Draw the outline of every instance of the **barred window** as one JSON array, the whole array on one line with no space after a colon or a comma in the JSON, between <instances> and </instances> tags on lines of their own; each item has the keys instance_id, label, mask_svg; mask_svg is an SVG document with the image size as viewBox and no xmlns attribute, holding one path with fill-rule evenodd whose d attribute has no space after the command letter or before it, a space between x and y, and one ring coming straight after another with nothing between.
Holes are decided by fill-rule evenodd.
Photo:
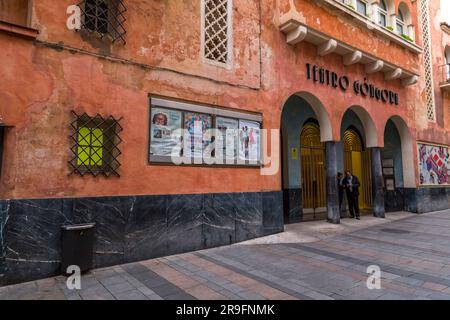
<instances>
[{"instance_id":1,"label":"barred window","mask_svg":"<svg viewBox=\"0 0 450 320\"><path fill-rule=\"evenodd\" d=\"M119 135L122 129L119 123L121 119L116 119L112 116L105 118L97 114L95 117L91 117L85 113L80 115L73 111L74 121L70 124L73 131L71 138L73 145L71 149L73 156L69 163L71 168L71 174L75 173L80 175L91 174L95 176L102 174L106 176L114 175L119 176L118 170L120 163L117 159L121 153L118 146L122 141Z\"/></svg>"},{"instance_id":2,"label":"barred window","mask_svg":"<svg viewBox=\"0 0 450 320\"><path fill-rule=\"evenodd\" d=\"M227 65L231 63L232 51L232 0L202 0L202 46L203 56L207 61L223 65Z\"/></svg>"},{"instance_id":3,"label":"barred window","mask_svg":"<svg viewBox=\"0 0 450 320\"><path fill-rule=\"evenodd\" d=\"M430 19L429 8L429 4L428 0L421 0L420 5L420 13L422 25L423 48L424 58L425 82L426 104L427 119L432 122L436 122L436 109L434 91L433 69L432 52L431 32Z\"/></svg>"},{"instance_id":4,"label":"barred window","mask_svg":"<svg viewBox=\"0 0 450 320\"><path fill-rule=\"evenodd\" d=\"M126 20L124 14L126 12L126 8L122 0L83 0L79 5L82 12L82 28L88 31L97 33L102 38L105 36L109 36L113 42L120 39L125 43L125 37L126 31L124 27L124 24Z\"/></svg>"}]
</instances>

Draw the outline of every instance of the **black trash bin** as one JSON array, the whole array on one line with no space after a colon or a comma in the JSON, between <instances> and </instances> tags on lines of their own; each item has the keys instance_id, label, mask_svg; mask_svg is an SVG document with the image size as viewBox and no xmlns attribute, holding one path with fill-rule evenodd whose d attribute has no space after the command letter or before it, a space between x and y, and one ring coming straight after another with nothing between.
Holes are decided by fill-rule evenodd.
<instances>
[{"instance_id":1,"label":"black trash bin","mask_svg":"<svg viewBox=\"0 0 450 320\"><path fill-rule=\"evenodd\" d=\"M74 265L79 267L82 272L86 272L93 268L93 249L94 237L95 223L87 223L89 224L68 225L62 226L62 257L61 270L63 274L66 274L68 267Z\"/></svg>"}]
</instances>

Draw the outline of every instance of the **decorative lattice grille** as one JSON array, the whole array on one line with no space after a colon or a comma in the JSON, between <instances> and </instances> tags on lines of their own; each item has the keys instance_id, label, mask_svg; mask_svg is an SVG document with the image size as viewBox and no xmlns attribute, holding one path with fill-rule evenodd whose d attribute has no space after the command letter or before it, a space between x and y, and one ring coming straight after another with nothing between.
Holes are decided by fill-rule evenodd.
<instances>
[{"instance_id":1,"label":"decorative lattice grille","mask_svg":"<svg viewBox=\"0 0 450 320\"><path fill-rule=\"evenodd\" d=\"M424 63L426 87L425 87L427 103L427 116L428 120L432 121L436 121L435 108L434 83L433 82L433 70L431 50L431 41L429 11L429 5L428 0L421 0L420 5L420 12L422 28L423 45L424 59Z\"/></svg>"},{"instance_id":2,"label":"decorative lattice grille","mask_svg":"<svg viewBox=\"0 0 450 320\"><path fill-rule=\"evenodd\" d=\"M109 36L113 42L121 39L125 45L125 38L126 32L124 25L126 19L124 14L127 10L122 0L83 0L77 5L81 8L82 17L81 21L82 23L81 27L87 31L94 32L102 38L105 36Z\"/></svg>"},{"instance_id":3,"label":"decorative lattice grille","mask_svg":"<svg viewBox=\"0 0 450 320\"><path fill-rule=\"evenodd\" d=\"M204 57L208 60L224 64L229 63L229 51L231 23L230 24L231 16L231 7L232 5L231 0L203 0L203 6L204 40Z\"/></svg>"},{"instance_id":4,"label":"decorative lattice grille","mask_svg":"<svg viewBox=\"0 0 450 320\"><path fill-rule=\"evenodd\" d=\"M104 118L98 114L93 118L85 113L79 115L74 111L72 111L74 118L71 124L72 134L70 138L72 146L71 149L73 156L69 162L71 170L71 174L81 174L79 175L91 174L95 176L102 174L108 177L114 175L119 177L118 169L121 165L118 159L121 153L118 147L122 140L118 134L123 130L119 123L123 118L117 119L111 116Z\"/></svg>"}]
</instances>

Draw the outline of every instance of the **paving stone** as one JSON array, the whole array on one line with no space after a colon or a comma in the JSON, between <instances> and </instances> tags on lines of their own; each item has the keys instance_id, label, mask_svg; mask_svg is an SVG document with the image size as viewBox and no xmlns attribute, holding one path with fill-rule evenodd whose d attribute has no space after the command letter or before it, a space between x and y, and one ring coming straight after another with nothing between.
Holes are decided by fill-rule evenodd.
<instances>
[{"instance_id":1,"label":"paving stone","mask_svg":"<svg viewBox=\"0 0 450 320\"><path fill-rule=\"evenodd\" d=\"M106 286L110 286L123 283L127 283L127 280L122 277L118 275L114 276L110 276L98 279L98 280L102 285Z\"/></svg>"},{"instance_id":2,"label":"paving stone","mask_svg":"<svg viewBox=\"0 0 450 320\"><path fill-rule=\"evenodd\" d=\"M93 288L89 288L78 292L82 299L85 300L114 300L114 299L113 295L104 288L102 287L97 287Z\"/></svg>"},{"instance_id":3,"label":"paving stone","mask_svg":"<svg viewBox=\"0 0 450 320\"><path fill-rule=\"evenodd\" d=\"M399 277L394 280L411 286L419 286L419 287L423 285L424 281L417 279L416 279L409 277Z\"/></svg>"},{"instance_id":4,"label":"paving stone","mask_svg":"<svg viewBox=\"0 0 450 320\"><path fill-rule=\"evenodd\" d=\"M122 282L110 285L105 285L105 288L114 295L116 295L124 292L128 292L132 290L136 289L134 286L129 283L125 281L126 282Z\"/></svg>"},{"instance_id":5,"label":"paving stone","mask_svg":"<svg viewBox=\"0 0 450 320\"><path fill-rule=\"evenodd\" d=\"M226 297L231 300L241 300L245 299L241 297L237 294L225 289L218 291L218 293Z\"/></svg>"},{"instance_id":6,"label":"paving stone","mask_svg":"<svg viewBox=\"0 0 450 320\"><path fill-rule=\"evenodd\" d=\"M148 300L150 299L143 294L143 293L136 289L133 290L114 294L114 297L118 300Z\"/></svg>"},{"instance_id":7,"label":"paving stone","mask_svg":"<svg viewBox=\"0 0 450 320\"><path fill-rule=\"evenodd\" d=\"M136 289L146 296L148 298L151 300L163 300L163 298L155 293L154 291L146 287L137 287Z\"/></svg>"},{"instance_id":8,"label":"paving stone","mask_svg":"<svg viewBox=\"0 0 450 320\"><path fill-rule=\"evenodd\" d=\"M304 293L305 295L310 297L316 300L335 300L331 297L314 291L308 291Z\"/></svg>"},{"instance_id":9,"label":"paving stone","mask_svg":"<svg viewBox=\"0 0 450 320\"><path fill-rule=\"evenodd\" d=\"M435 291L442 291L448 288L447 286L437 283L429 282L425 282L422 286L423 288L428 289Z\"/></svg>"},{"instance_id":10,"label":"paving stone","mask_svg":"<svg viewBox=\"0 0 450 320\"><path fill-rule=\"evenodd\" d=\"M184 254L120 266L99 269L82 276L82 291L69 290L66 285L66 277L61 276L7 287L0 289L0 299L61 299L76 300L83 299L158 300L162 299L179 300L188 300L196 297L241 300L253 299L261 300L265 297L281 299L389 299L450 300L450 254L448 250L450 239L450 210L444 214L428 214L401 219L347 233L333 235L314 242L253 245L247 244L211 249L192 254ZM382 290L370 290L366 287L367 267L372 264L379 265L382 272ZM411 231L404 235L392 235L382 230L387 228ZM182 279L190 279L198 286L190 287L183 284Z\"/></svg>"},{"instance_id":11,"label":"paving stone","mask_svg":"<svg viewBox=\"0 0 450 320\"><path fill-rule=\"evenodd\" d=\"M168 283L167 283L160 286L152 288L153 291L158 295L164 298L170 295L173 295L179 293L181 290L172 284Z\"/></svg>"},{"instance_id":12,"label":"paving stone","mask_svg":"<svg viewBox=\"0 0 450 320\"><path fill-rule=\"evenodd\" d=\"M244 299L247 300L267 300L267 299L260 295L251 291L241 291L243 292L239 292L238 295L239 296Z\"/></svg>"}]
</instances>

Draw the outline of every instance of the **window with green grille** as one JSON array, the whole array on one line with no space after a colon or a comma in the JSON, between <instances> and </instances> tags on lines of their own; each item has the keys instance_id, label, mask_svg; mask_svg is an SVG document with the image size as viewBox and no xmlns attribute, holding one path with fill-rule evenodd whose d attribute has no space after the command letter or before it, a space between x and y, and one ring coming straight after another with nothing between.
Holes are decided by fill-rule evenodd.
<instances>
[{"instance_id":1,"label":"window with green grille","mask_svg":"<svg viewBox=\"0 0 450 320\"><path fill-rule=\"evenodd\" d=\"M98 128L93 129L86 127L82 127L78 129L78 159L77 161L78 165L101 166L103 163L103 130Z\"/></svg>"},{"instance_id":2,"label":"window with green grille","mask_svg":"<svg viewBox=\"0 0 450 320\"><path fill-rule=\"evenodd\" d=\"M122 141L119 135L122 129L119 123L121 119L116 119L113 117L104 118L98 114L94 118L85 113L79 116L76 112L72 112L74 119L71 125L73 132L71 136L71 140L74 144L71 149L73 156L70 162L71 174L75 173L80 175L91 174L95 176L102 174L106 176L120 176L117 169L121 166L118 157L121 153L118 146Z\"/></svg>"}]
</instances>

